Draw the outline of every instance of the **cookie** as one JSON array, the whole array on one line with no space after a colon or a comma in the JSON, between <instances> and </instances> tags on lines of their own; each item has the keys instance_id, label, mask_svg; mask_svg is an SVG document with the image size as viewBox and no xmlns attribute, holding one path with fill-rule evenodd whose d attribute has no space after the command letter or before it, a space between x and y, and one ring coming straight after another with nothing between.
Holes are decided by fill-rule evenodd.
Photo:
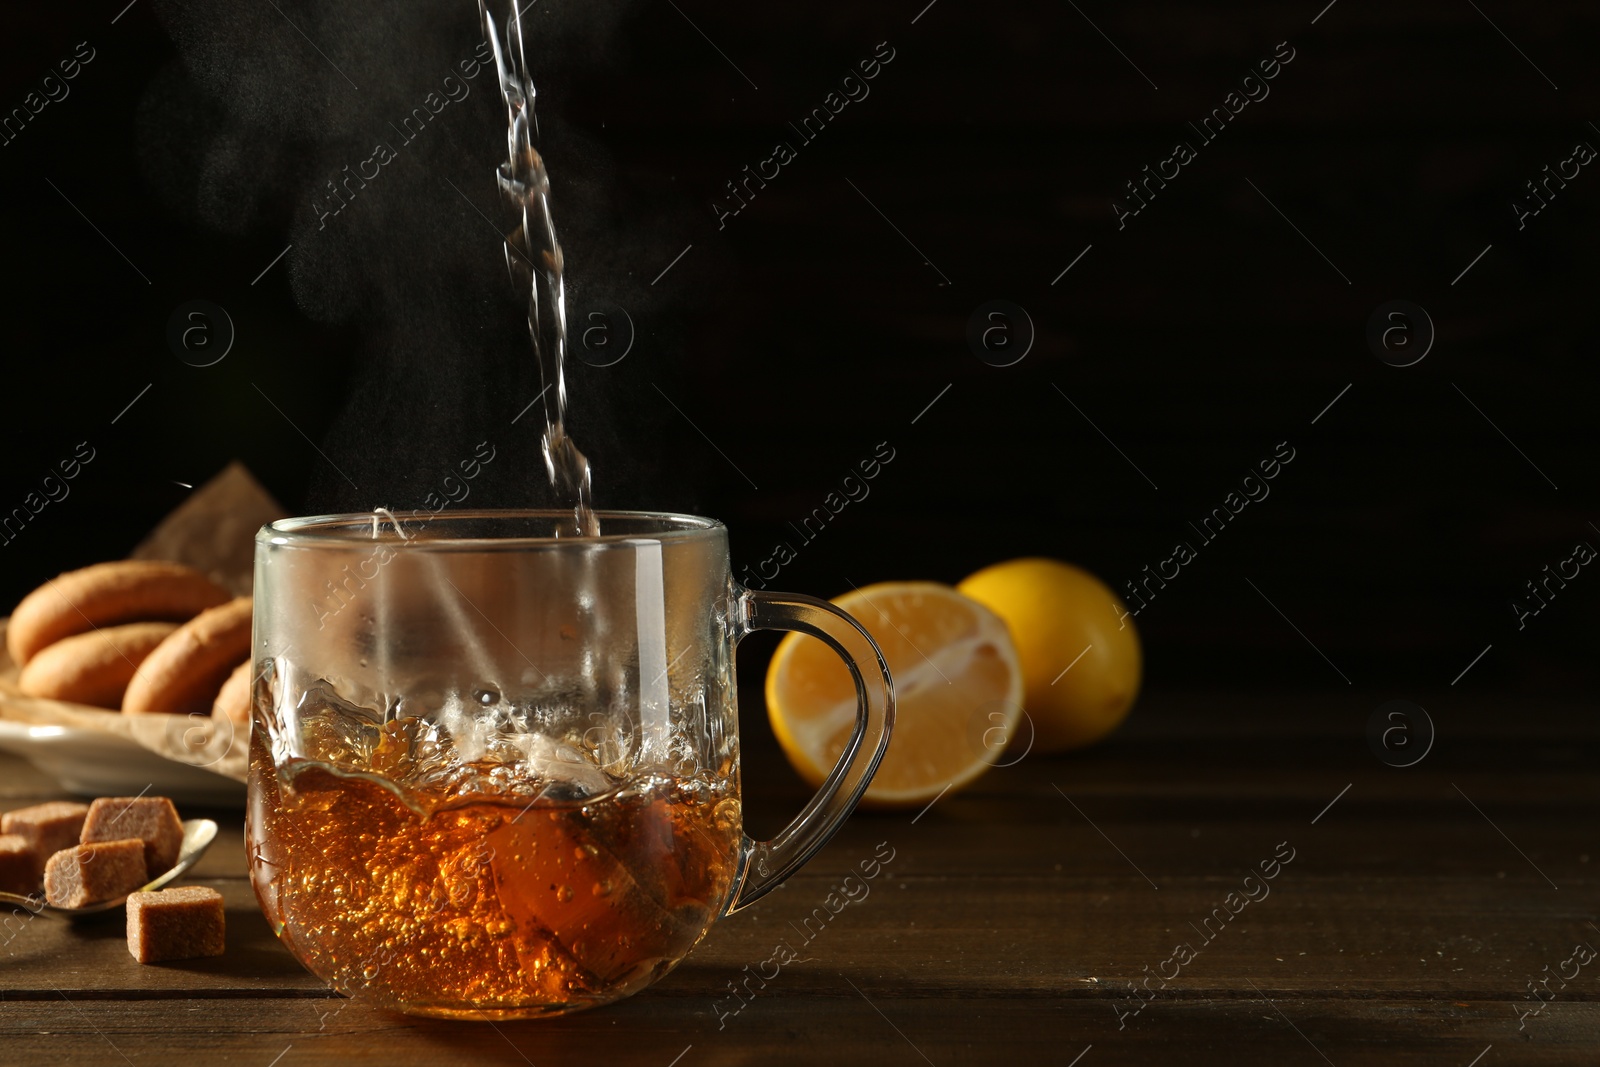
<instances>
[{"instance_id":1,"label":"cookie","mask_svg":"<svg viewBox=\"0 0 1600 1067\"><path fill-rule=\"evenodd\" d=\"M229 600L228 592L199 571L181 564L159 561L123 561L99 564L60 575L26 596L13 612L7 631L7 647L18 667L25 666L33 656L58 640L105 626L140 621L184 622L204 610Z\"/></svg>"},{"instance_id":2,"label":"cookie","mask_svg":"<svg viewBox=\"0 0 1600 1067\"><path fill-rule=\"evenodd\" d=\"M226 719L236 727L248 727L251 717L253 663L246 662L239 665L227 678L213 703L211 715L215 719Z\"/></svg>"},{"instance_id":3,"label":"cookie","mask_svg":"<svg viewBox=\"0 0 1600 1067\"><path fill-rule=\"evenodd\" d=\"M179 625L169 622L140 622L102 628L62 639L35 654L23 669L18 680L18 688L26 695L65 701L112 709L120 708L124 693L138 666Z\"/></svg>"},{"instance_id":4,"label":"cookie","mask_svg":"<svg viewBox=\"0 0 1600 1067\"><path fill-rule=\"evenodd\" d=\"M244 596L203 612L170 634L144 661L126 689L121 706L124 713L208 713L223 684L238 663L250 654L252 620L251 599Z\"/></svg>"}]
</instances>

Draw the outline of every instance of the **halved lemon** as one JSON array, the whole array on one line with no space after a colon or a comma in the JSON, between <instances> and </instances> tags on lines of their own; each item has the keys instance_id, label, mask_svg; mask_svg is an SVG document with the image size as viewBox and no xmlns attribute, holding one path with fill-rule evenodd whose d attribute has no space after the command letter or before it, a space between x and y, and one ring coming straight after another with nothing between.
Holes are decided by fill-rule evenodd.
<instances>
[{"instance_id":1,"label":"halved lemon","mask_svg":"<svg viewBox=\"0 0 1600 1067\"><path fill-rule=\"evenodd\" d=\"M876 641L891 669L897 700L897 717L887 752L862 802L870 807L913 806L967 785L999 760L1022 715L1023 675L1011 636L999 615L948 586L932 582L896 582L871 585L840 596L831 602L856 618ZM849 672L837 655L817 638L792 633L781 642L769 666L765 687L769 716L780 745L799 774L814 787L821 784L850 739L856 716L856 695Z\"/></svg>"}]
</instances>

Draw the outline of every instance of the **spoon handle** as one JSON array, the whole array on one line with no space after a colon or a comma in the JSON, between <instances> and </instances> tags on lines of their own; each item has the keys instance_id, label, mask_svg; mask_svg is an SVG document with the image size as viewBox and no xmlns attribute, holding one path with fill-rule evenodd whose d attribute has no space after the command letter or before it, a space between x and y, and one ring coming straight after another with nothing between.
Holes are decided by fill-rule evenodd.
<instances>
[{"instance_id":1,"label":"spoon handle","mask_svg":"<svg viewBox=\"0 0 1600 1067\"><path fill-rule=\"evenodd\" d=\"M43 896L28 896L4 892L0 892L0 905L22 906L32 914L37 915L47 907Z\"/></svg>"}]
</instances>

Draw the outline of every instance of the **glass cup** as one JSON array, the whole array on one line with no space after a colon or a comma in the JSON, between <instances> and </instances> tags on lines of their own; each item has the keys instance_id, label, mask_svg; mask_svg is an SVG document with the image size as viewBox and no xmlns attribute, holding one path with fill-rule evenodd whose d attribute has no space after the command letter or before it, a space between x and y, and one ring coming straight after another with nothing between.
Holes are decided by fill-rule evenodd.
<instances>
[{"instance_id":1,"label":"glass cup","mask_svg":"<svg viewBox=\"0 0 1600 1067\"><path fill-rule=\"evenodd\" d=\"M887 746L894 714L893 684L880 651L857 621L821 599L741 588L731 577L725 527L713 520L673 514L600 512L600 538L557 537L571 511L468 511L399 517L379 513L287 519L262 527L256 545L253 721L247 834L252 882L275 933L302 963L341 992L416 1015L485 1019L539 1017L603 1004L634 993L672 970L718 917L744 907L782 882L825 844L860 799ZM800 815L769 842L742 833L733 649L754 629L793 629L822 639L844 659L855 681L854 728L842 707L836 767Z\"/></svg>"}]
</instances>

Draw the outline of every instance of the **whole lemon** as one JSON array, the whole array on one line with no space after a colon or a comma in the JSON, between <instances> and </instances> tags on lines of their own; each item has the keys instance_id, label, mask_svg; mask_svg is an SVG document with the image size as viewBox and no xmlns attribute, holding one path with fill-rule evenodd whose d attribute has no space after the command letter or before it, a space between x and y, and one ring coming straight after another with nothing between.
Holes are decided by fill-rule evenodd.
<instances>
[{"instance_id":1,"label":"whole lemon","mask_svg":"<svg viewBox=\"0 0 1600 1067\"><path fill-rule=\"evenodd\" d=\"M960 583L957 590L991 609L1007 623L1016 647L1024 679L1024 707L1034 728L1034 751L1057 752L1090 745L1115 729L1131 710L1140 686L1142 667L1141 647L1133 621L1120 598L1095 576L1075 566L1047 558L1022 558L981 569Z\"/></svg>"}]
</instances>

